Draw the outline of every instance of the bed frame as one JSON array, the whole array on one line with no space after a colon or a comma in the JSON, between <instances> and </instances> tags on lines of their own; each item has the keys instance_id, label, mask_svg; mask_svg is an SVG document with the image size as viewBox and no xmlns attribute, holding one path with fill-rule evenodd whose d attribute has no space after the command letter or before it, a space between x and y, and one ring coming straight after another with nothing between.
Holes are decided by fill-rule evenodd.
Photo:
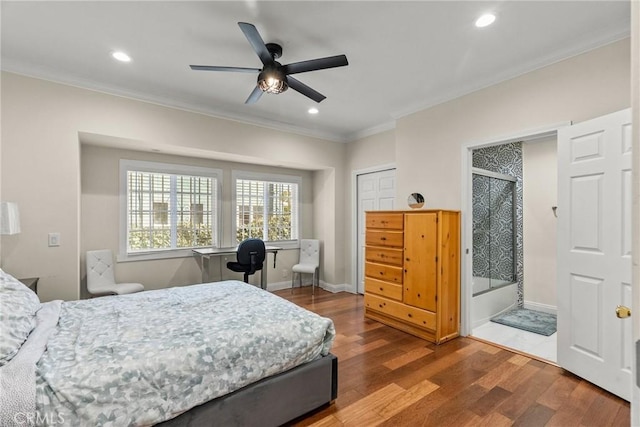
<instances>
[{"instance_id":1,"label":"bed frame","mask_svg":"<svg viewBox=\"0 0 640 427\"><path fill-rule=\"evenodd\" d=\"M280 374L266 378L241 389L193 408L177 417L156 425L163 427L241 426L255 427L279 426L333 401L337 396L337 358L330 354L324 357L302 365Z\"/></svg>"}]
</instances>

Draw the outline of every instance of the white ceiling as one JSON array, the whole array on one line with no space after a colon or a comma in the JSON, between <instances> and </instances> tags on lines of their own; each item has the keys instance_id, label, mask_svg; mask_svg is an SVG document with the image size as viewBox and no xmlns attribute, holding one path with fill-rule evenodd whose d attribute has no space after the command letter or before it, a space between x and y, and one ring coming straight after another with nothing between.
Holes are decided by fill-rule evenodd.
<instances>
[{"instance_id":1,"label":"white ceiling","mask_svg":"<svg viewBox=\"0 0 640 427\"><path fill-rule=\"evenodd\" d=\"M342 142L392 128L397 118L628 36L630 32L630 6L628 1L412 1L408 2L392 1L243 1L158 2L152 1L59 2L1 1L1 69L214 115ZM282 64L346 53L350 66L295 75L298 79L328 97L318 105L291 89L281 95L264 95L256 105L243 104L255 85L256 74L191 71L188 64L262 67L259 60L236 23L240 21L253 23L266 41L283 45ZM486 10L498 15L494 25L480 30L473 25L476 18ZM128 64L116 62L109 55L114 50L124 50L134 59ZM311 117L306 109L316 104L321 113Z\"/></svg>"}]
</instances>

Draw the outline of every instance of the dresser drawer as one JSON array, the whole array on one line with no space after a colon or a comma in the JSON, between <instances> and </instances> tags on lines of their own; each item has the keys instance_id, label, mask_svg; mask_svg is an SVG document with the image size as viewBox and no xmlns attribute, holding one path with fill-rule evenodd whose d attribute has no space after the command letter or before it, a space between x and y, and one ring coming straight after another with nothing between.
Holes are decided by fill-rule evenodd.
<instances>
[{"instance_id":1,"label":"dresser drawer","mask_svg":"<svg viewBox=\"0 0 640 427\"><path fill-rule=\"evenodd\" d=\"M403 269L400 267L398 267L382 264L367 262L365 265L365 276L388 282L395 284L402 284L403 276Z\"/></svg>"},{"instance_id":2,"label":"dresser drawer","mask_svg":"<svg viewBox=\"0 0 640 427\"><path fill-rule=\"evenodd\" d=\"M365 294L365 308L381 313L399 320L425 329L436 330L436 314L432 312L412 307L407 306L401 303L382 297L370 294Z\"/></svg>"},{"instance_id":3,"label":"dresser drawer","mask_svg":"<svg viewBox=\"0 0 640 427\"><path fill-rule=\"evenodd\" d=\"M403 266L403 253L402 249L387 248L375 247L367 247L365 250L365 257L366 261L371 262L387 264L398 266Z\"/></svg>"},{"instance_id":4,"label":"dresser drawer","mask_svg":"<svg viewBox=\"0 0 640 427\"><path fill-rule=\"evenodd\" d=\"M366 276L365 281L365 292L372 293L389 298L399 301L402 301L402 285L398 284L394 284L387 282L367 277Z\"/></svg>"},{"instance_id":5,"label":"dresser drawer","mask_svg":"<svg viewBox=\"0 0 640 427\"><path fill-rule=\"evenodd\" d=\"M392 229L395 230L403 230L404 220L403 213L378 212L366 212L366 228Z\"/></svg>"},{"instance_id":6,"label":"dresser drawer","mask_svg":"<svg viewBox=\"0 0 640 427\"><path fill-rule=\"evenodd\" d=\"M403 248L403 231L371 230L367 229L366 234L365 242L367 246L379 246L388 247Z\"/></svg>"}]
</instances>

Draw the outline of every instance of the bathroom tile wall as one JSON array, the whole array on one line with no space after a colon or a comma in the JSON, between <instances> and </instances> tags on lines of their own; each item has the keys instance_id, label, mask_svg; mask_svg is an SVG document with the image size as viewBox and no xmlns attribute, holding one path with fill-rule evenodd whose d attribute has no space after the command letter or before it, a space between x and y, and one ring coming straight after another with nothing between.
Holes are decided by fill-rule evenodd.
<instances>
[{"instance_id":1,"label":"bathroom tile wall","mask_svg":"<svg viewBox=\"0 0 640 427\"><path fill-rule=\"evenodd\" d=\"M513 243L512 210L511 182L474 175L473 182L473 277L488 277L501 280L513 280L513 257L511 256ZM473 150L473 167L516 177L516 193L516 251L515 255L516 269L516 280L518 284L518 306L523 306L523 189L522 142L499 145Z\"/></svg>"}]
</instances>

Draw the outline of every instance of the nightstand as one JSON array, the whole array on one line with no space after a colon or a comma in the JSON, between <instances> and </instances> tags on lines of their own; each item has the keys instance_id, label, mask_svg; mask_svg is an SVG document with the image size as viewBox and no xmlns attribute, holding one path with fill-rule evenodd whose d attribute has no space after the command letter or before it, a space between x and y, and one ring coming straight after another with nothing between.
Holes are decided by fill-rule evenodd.
<instances>
[{"instance_id":1,"label":"nightstand","mask_svg":"<svg viewBox=\"0 0 640 427\"><path fill-rule=\"evenodd\" d=\"M37 286L39 278L35 277L37 278L31 278L17 279L24 284L35 293L37 294Z\"/></svg>"}]
</instances>

